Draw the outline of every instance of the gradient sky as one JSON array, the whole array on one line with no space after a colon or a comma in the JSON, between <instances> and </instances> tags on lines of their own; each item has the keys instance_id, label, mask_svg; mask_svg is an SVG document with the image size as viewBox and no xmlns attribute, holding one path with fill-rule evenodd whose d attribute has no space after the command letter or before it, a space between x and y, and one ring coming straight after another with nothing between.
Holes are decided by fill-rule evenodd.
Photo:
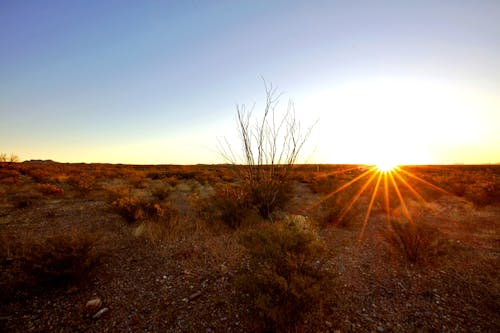
<instances>
[{"instance_id":1,"label":"gradient sky","mask_svg":"<svg viewBox=\"0 0 500 333\"><path fill-rule=\"evenodd\" d=\"M99 162L153 164L224 163L217 151L217 137L236 138L235 104L256 105L255 113L260 110L265 96L261 76L284 92L281 105L293 98L297 116L305 129L319 119L304 151L303 161L318 163L375 163L388 160L398 163L500 163L500 1L173 1L12 1L0 1L0 152L15 153L22 159L51 159L63 162Z\"/></svg>"}]
</instances>

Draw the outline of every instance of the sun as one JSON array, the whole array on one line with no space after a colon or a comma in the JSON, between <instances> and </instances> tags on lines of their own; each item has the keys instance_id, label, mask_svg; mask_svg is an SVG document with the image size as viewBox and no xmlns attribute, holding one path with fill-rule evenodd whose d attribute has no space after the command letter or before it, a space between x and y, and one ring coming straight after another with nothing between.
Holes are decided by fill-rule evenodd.
<instances>
[{"instance_id":1,"label":"sun","mask_svg":"<svg viewBox=\"0 0 500 333\"><path fill-rule=\"evenodd\" d=\"M393 162L389 161L381 161L376 164L376 166L377 170L381 172L390 172L396 168L397 166L397 164Z\"/></svg>"}]
</instances>

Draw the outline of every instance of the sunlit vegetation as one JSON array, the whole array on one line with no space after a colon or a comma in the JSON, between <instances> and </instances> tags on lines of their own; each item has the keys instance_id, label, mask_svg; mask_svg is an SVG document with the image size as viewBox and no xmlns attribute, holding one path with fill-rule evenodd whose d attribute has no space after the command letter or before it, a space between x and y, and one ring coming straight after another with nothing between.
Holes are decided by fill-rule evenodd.
<instances>
[{"instance_id":1,"label":"sunlit vegetation","mask_svg":"<svg viewBox=\"0 0 500 333\"><path fill-rule=\"evenodd\" d=\"M400 166L390 171L381 171L371 166L345 165L292 165L286 173L286 200L264 215L249 188L240 165L146 166L96 164L66 164L39 161L30 163L0 162L0 257L2 290L10 290L2 298L2 311L9 317L1 322L8 330L24 330L29 324L23 318L40 306L40 300L51 300L51 305L44 304L43 311L62 311L58 304L84 304L91 295L102 292L112 309L110 321L117 312L142 311L134 326L141 329L168 330L183 318L192 318L195 330L236 331L376 331L380 325L387 331L441 331L444 325L449 331L492 331L499 322L497 311L499 287L497 279L500 168L496 166ZM93 326L77 311L68 314L83 327ZM132 300L143 299L145 294L151 295L143 305ZM50 324L41 320L41 329L50 330ZM150 316L153 311L157 319L151 324ZM465 321L473 313L473 324Z\"/></svg>"},{"instance_id":2,"label":"sunlit vegetation","mask_svg":"<svg viewBox=\"0 0 500 333\"><path fill-rule=\"evenodd\" d=\"M237 281L242 289L248 294L254 316L262 320L256 328L263 331L282 332L294 331L298 329L304 316L325 306L323 294L330 293L335 285L334 276L323 268L323 260L325 252L325 245L319 238L317 233L307 224L299 220L289 219L272 224L263 225L242 235L241 241L247 250L250 257L249 266L241 271Z\"/></svg>"}]
</instances>

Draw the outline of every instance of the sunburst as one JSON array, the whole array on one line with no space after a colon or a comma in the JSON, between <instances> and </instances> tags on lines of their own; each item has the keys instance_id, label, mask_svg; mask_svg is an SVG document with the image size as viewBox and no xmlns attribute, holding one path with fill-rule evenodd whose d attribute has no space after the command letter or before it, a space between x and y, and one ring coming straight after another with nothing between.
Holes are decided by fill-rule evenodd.
<instances>
[{"instance_id":1,"label":"sunburst","mask_svg":"<svg viewBox=\"0 0 500 333\"><path fill-rule=\"evenodd\" d=\"M337 220L337 224L341 222L363 194L371 188L370 200L362 222L362 225L359 237L359 241L363 240L366 228L370 218L375 201L381 187L383 188L382 194L388 224L390 224L393 217L391 203L390 192L394 193L404 215L410 223L415 223L407 204L407 199L401 191L401 188L406 188L411 195L423 206L428 207L427 202L422 195L410 182L416 182L443 193L450 194L449 192L434 184L412 173L405 166L400 166L387 160L370 167L366 170L319 199L312 204L309 209L316 207L322 203L357 183L363 183L360 187L341 211ZM343 170L343 172L352 170L352 168Z\"/></svg>"}]
</instances>

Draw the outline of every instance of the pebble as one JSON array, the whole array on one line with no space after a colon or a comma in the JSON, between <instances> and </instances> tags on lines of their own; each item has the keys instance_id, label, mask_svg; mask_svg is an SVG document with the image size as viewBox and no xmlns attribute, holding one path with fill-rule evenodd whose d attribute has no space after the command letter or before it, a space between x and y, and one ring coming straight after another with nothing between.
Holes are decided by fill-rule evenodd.
<instances>
[{"instance_id":1,"label":"pebble","mask_svg":"<svg viewBox=\"0 0 500 333\"><path fill-rule=\"evenodd\" d=\"M196 292L190 295L189 298L190 301L195 299L199 297L199 295L200 297L202 293L203 292L199 291L197 292Z\"/></svg>"},{"instance_id":2,"label":"pebble","mask_svg":"<svg viewBox=\"0 0 500 333\"><path fill-rule=\"evenodd\" d=\"M110 308L105 307L100 310L91 318L96 319L97 319L101 317L110 310L108 309Z\"/></svg>"},{"instance_id":3,"label":"pebble","mask_svg":"<svg viewBox=\"0 0 500 333\"><path fill-rule=\"evenodd\" d=\"M102 300L98 297L93 299L92 299L87 302L86 304L86 308L92 310L96 310L100 308L102 304Z\"/></svg>"}]
</instances>

